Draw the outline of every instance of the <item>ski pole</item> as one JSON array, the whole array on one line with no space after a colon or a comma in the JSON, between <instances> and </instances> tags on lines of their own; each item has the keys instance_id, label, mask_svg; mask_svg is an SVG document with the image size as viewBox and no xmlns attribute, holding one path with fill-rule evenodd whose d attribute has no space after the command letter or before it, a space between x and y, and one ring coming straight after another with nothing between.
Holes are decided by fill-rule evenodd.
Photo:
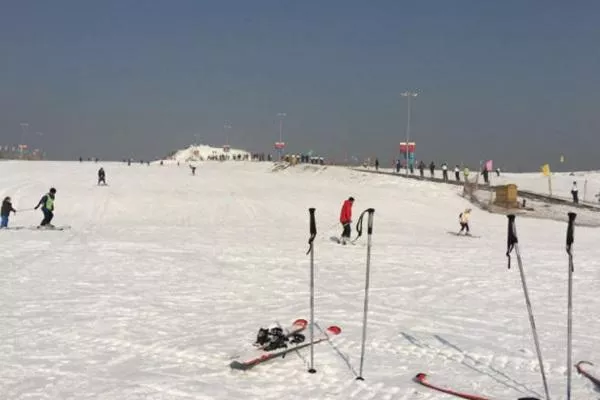
<instances>
[{"instance_id":1,"label":"ski pole","mask_svg":"<svg viewBox=\"0 0 600 400\"><path fill-rule=\"evenodd\" d=\"M550 399L549 391L544 368L542 356L540 348L539 341L533 313L527 286L523 267L518 244L518 241L515 224L515 215L511 214L507 216L508 218L508 229L507 250L506 255L508 258L508 267L510 270L511 264L510 254L514 248L517 257L523 289L533 336L535 345L546 397L547 400Z\"/></svg>"},{"instance_id":2,"label":"ski pole","mask_svg":"<svg viewBox=\"0 0 600 400\"><path fill-rule=\"evenodd\" d=\"M373 219L375 210L372 208L368 209L362 213L357 224L357 230L360 223L360 232L362 232L362 218L365 212L368 212L368 227L367 232L368 234L367 249L366 272L365 289L363 323L360 366L359 373L357 380L364 380L363 375L363 370L367 328L368 299L370 282L370 266L372 233L373 229Z\"/></svg>"},{"instance_id":3,"label":"ski pole","mask_svg":"<svg viewBox=\"0 0 600 400\"><path fill-rule=\"evenodd\" d=\"M310 219L309 226L310 236L308 241L309 247L307 254L310 254L310 344L310 366L308 370L309 373L315 373L314 364L314 240L317 233L315 217L315 208L309 208L309 213Z\"/></svg>"},{"instance_id":4,"label":"ski pole","mask_svg":"<svg viewBox=\"0 0 600 400\"><path fill-rule=\"evenodd\" d=\"M567 339L568 343L567 350L567 400L571 400L572 355L572 284L574 268L573 262L572 247L574 240L574 224L576 216L575 212L568 212L568 224L566 240L566 251L568 255L569 264L568 267L568 328Z\"/></svg>"}]
</instances>

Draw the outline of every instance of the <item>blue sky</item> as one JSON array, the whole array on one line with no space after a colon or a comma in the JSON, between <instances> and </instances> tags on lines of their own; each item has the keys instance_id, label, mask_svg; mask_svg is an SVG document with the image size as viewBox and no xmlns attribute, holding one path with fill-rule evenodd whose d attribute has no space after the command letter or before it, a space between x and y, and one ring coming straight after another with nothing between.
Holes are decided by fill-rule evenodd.
<instances>
[{"instance_id":1,"label":"blue sky","mask_svg":"<svg viewBox=\"0 0 600 400\"><path fill-rule=\"evenodd\" d=\"M398 155L398 144L406 135L406 99L399 94L407 88L421 92L413 104L411 136L417 143L417 159L475 164L489 158L509 169L536 169L545 161L557 166L561 153L567 158L564 168L598 168L600 83L597 76L600 67L600 23L600 3L592 1L311 1L186 1L32 1L3 2L0 17L0 145L24 141L31 146L44 147L50 157L60 159L97 156L103 159L156 158L196 141L221 146L225 141L223 121L231 121L230 145L269 153L278 137L277 113L286 112L283 136L290 152L315 150L330 158L342 159L347 155L379 157L386 164ZM20 122L30 124L23 136Z\"/></svg>"}]
</instances>

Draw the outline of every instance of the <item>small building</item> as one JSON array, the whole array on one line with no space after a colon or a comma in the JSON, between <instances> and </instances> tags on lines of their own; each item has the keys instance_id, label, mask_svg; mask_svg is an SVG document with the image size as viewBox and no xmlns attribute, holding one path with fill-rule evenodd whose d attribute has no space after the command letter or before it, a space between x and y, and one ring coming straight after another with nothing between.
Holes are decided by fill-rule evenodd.
<instances>
[{"instance_id":1,"label":"small building","mask_svg":"<svg viewBox=\"0 0 600 400\"><path fill-rule=\"evenodd\" d=\"M507 184L507 185L494 186L495 196L494 205L505 208L519 208L518 199L518 192L516 184Z\"/></svg>"}]
</instances>

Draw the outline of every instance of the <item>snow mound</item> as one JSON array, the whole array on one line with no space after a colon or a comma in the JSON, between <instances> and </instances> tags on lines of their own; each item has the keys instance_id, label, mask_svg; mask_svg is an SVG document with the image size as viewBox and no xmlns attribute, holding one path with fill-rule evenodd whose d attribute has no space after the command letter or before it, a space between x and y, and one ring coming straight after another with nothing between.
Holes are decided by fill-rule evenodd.
<instances>
[{"instance_id":1,"label":"snow mound","mask_svg":"<svg viewBox=\"0 0 600 400\"><path fill-rule=\"evenodd\" d=\"M222 147L214 147L207 145L190 145L188 148L177 151L162 161L167 163L180 162L191 162L211 160L247 160L251 159L251 154L245 150Z\"/></svg>"}]
</instances>

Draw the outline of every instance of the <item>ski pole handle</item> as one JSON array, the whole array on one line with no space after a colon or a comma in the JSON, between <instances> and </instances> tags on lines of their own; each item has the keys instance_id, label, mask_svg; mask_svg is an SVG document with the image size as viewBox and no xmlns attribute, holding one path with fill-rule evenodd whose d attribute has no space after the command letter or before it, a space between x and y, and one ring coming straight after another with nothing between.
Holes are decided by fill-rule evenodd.
<instances>
[{"instance_id":1,"label":"ski pole handle","mask_svg":"<svg viewBox=\"0 0 600 400\"><path fill-rule=\"evenodd\" d=\"M572 245L574 241L574 224L577 214L573 212L569 212L568 215L568 224L566 242L566 250L569 255L571 255Z\"/></svg>"},{"instance_id":2,"label":"ski pole handle","mask_svg":"<svg viewBox=\"0 0 600 400\"><path fill-rule=\"evenodd\" d=\"M309 248L306 254L309 254L313 247L313 242L315 238L317 233L315 215L315 208L309 208L309 228L310 236L308 241L309 247Z\"/></svg>"},{"instance_id":3,"label":"ski pole handle","mask_svg":"<svg viewBox=\"0 0 600 400\"><path fill-rule=\"evenodd\" d=\"M519 242L516 234L515 221L515 216L516 215L512 214L507 215L508 220L507 243L507 250L506 255L508 259L508 270L511 266L511 260L510 255L515 245Z\"/></svg>"},{"instance_id":4,"label":"ski pole handle","mask_svg":"<svg viewBox=\"0 0 600 400\"><path fill-rule=\"evenodd\" d=\"M367 211L369 215L368 218L368 235L371 235L373 230L373 220L375 209L373 208L369 208Z\"/></svg>"}]
</instances>

